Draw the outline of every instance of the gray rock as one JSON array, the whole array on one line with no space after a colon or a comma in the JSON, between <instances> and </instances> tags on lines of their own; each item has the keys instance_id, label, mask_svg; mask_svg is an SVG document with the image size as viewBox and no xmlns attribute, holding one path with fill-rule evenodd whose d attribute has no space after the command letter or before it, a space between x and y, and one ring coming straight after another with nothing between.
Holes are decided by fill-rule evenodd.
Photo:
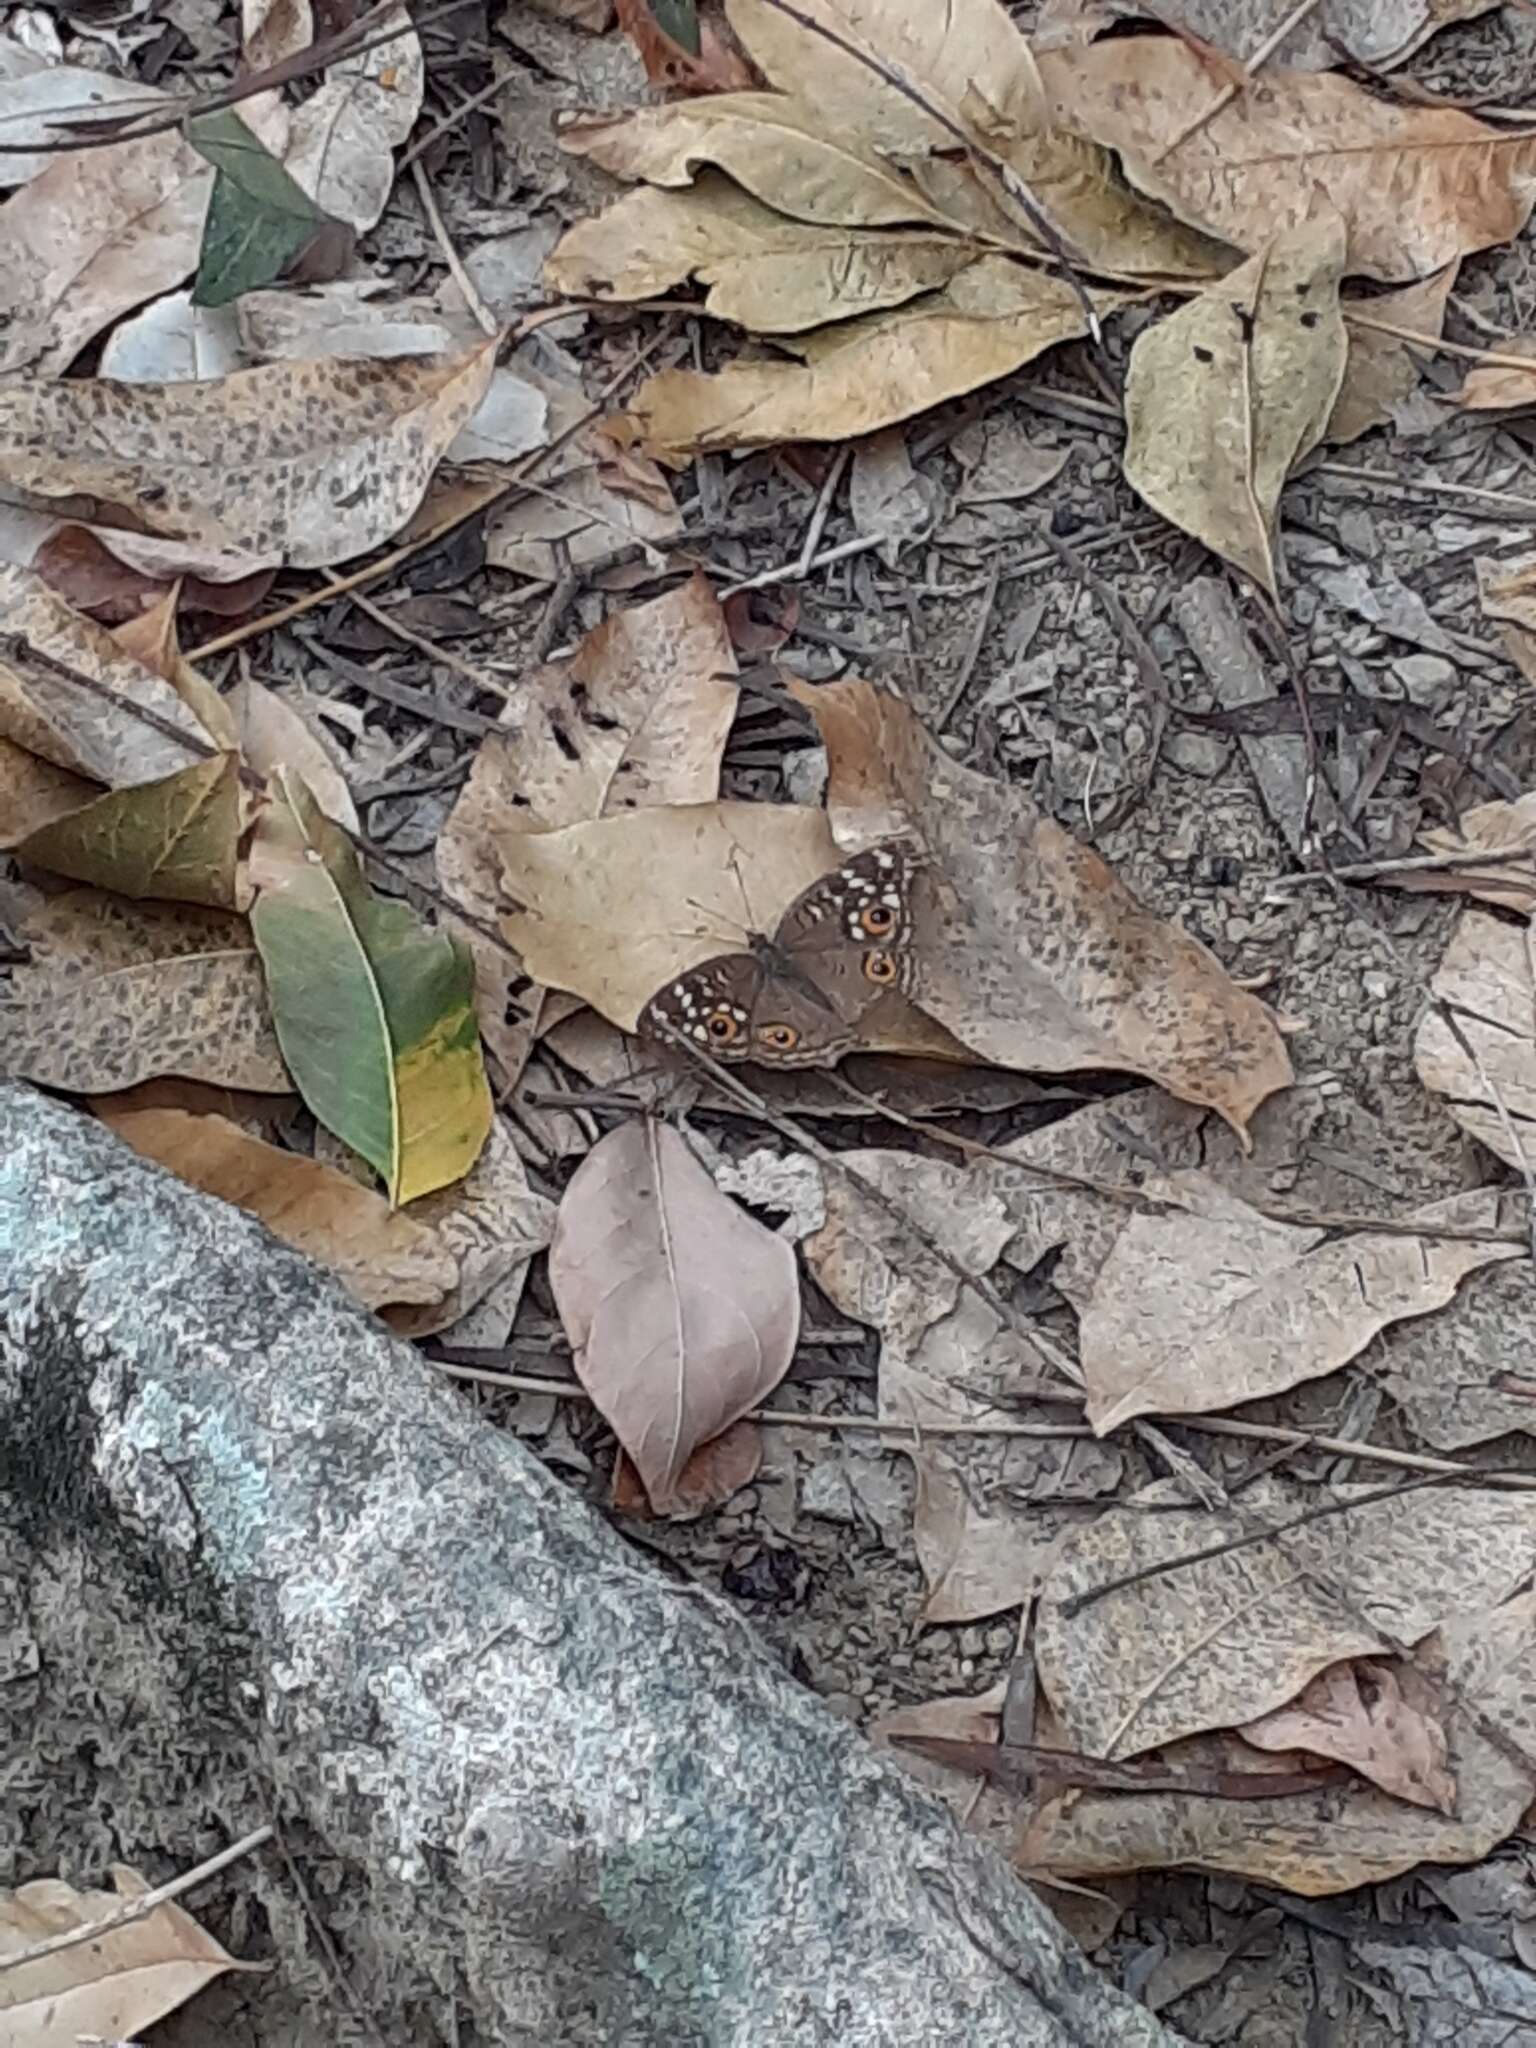
<instances>
[{"instance_id":1,"label":"gray rock","mask_svg":"<svg viewBox=\"0 0 1536 2048\"><path fill-rule=\"evenodd\" d=\"M1176 2038L1107 1985L1004 1864L783 1671L733 1609L661 1577L507 1434L488 1425L334 1283L245 1217L136 1158L96 1124L22 1087L0 1087L0 1632L8 1681L0 1693L0 1885L55 1872L90 1883L117 1857L162 1880L265 1821L278 1823L291 1865L268 1849L185 1901L250 1953L276 1953L272 1978L237 1980L242 2039L311 2048L368 2040L394 2048L747 2048L964 2041L968 2048L1155 2048ZM194 2010L205 2042L217 1985Z\"/></svg>"}]
</instances>

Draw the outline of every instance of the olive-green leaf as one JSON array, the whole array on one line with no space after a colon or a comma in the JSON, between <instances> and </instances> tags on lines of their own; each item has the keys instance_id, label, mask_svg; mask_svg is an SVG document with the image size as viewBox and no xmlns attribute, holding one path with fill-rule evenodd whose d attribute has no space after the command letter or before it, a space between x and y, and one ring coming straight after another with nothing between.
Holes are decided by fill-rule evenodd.
<instances>
[{"instance_id":1,"label":"olive-green leaf","mask_svg":"<svg viewBox=\"0 0 1536 2048\"><path fill-rule=\"evenodd\" d=\"M297 1087L317 1120L376 1168L393 1203L404 1203L461 1178L476 1161L490 1129L493 1111L483 1065L473 1001L473 965L466 947L446 933L424 927L408 907L374 894L345 835L325 817L303 781L281 770L273 779L273 802L258 823L250 869L258 893L251 915L252 931L263 962L278 1040Z\"/></svg>"},{"instance_id":2,"label":"olive-green leaf","mask_svg":"<svg viewBox=\"0 0 1536 2048\"><path fill-rule=\"evenodd\" d=\"M187 121L185 138L216 170L191 302L200 307L219 307L279 279L299 254L330 221L230 107Z\"/></svg>"},{"instance_id":3,"label":"olive-green leaf","mask_svg":"<svg viewBox=\"0 0 1536 2048\"><path fill-rule=\"evenodd\" d=\"M103 795L33 831L13 847L20 860L135 900L156 899L227 909L243 907L237 895L239 841L247 820L236 755L222 752L168 776Z\"/></svg>"}]
</instances>

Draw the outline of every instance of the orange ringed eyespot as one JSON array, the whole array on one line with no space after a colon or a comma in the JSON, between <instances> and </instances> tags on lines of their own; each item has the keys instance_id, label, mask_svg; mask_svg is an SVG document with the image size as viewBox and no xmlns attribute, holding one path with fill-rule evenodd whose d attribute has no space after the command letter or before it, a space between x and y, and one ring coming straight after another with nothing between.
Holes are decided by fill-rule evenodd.
<instances>
[{"instance_id":1,"label":"orange ringed eyespot","mask_svg":"<svg viewBox=\"0 0 1536 2048\"><path fill-rule=\"evenodd\" d=\"M871 936L882 936L891 930L894 923L894 912L887 906L880 903L866 907L861 916L861 923L865 932Z\"/></svg>"},{"instance_id":2,"label":"orange ringed eyespot","mask_svg":"<svg viewBox=\"0 0 1536 2048\"><path fill-rule=\"evenodd\" d=\"M897 960L888 951L870 951L864 958L864 975L870 980L878 984L886 984L894 981L898 974Z\"/></svg>"},{"instance_id":3,"label":"orange ringed eyespot","mask_svg":"<svg viewBox=\"0 0 1536 2048\"><path fill-rule=\"evenodd\" d=\"M707 1029L711 1038L721 1043L728 1043L735 1039L738 1034L739 1027L733 1018L724 1012L715 1012L708 1020Z\"/></svg>"}]
</instances>

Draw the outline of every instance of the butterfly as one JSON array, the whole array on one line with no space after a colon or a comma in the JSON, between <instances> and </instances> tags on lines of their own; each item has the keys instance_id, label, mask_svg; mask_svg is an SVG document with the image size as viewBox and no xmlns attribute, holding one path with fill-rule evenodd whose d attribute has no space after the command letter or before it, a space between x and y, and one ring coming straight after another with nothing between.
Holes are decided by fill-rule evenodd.
<instances>
[{"instance_id":1,"label":"butterfly","mask_svg":"<svg viewBox=\"0 0 1536 2048\"><path fill-rule=\"evenodd\" d=\"M789 905L772 936L750 932L746 949L716 956L668 981L646 1004L638 1024L642 1034L665 1039L670 1031L693 1042L719 1060L795 1066L831 1064L860 1042L860 1028L871 1008L890 992L908 993L914 981L912 885L920 863L915 848L890 840L858 853L819 879Z\"/></svg>"}]
</instances>

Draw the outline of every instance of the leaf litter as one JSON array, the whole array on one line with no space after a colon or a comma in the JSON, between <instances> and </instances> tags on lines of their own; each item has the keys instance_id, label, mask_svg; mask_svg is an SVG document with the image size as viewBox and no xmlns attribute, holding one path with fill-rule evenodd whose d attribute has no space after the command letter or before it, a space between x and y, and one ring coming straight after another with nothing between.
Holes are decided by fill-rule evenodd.
<instances>
[{"instance_id":1,"label":"leaf litter","mask_svg":"<svg viewBox=\"0 0 1536 2048\"><path fill-rule=\"evenodd\" d=\"M510 223L460 112L430 138L431 66L411 31L215 119L271 170L209 212L213 171L173 132L22 160L14 201L0 693L0 834L19 876L1 884L0 1068L77 1095L173 1169L248 1205L411 1335L504 1365L567 1342L603 1425L521 1392L511 1421L754 1603L830 1611L811 1669L864 1674L840 1712L892 1704L988 1785L984 1827L1037 1883L1184 1866L1320 1893L1491 1851L1530 1803L1529 1496L1513 1474L1423 1454L1530 1437L1536 1394L1514 1357L1530 1316L1521 1187L1530 1181L1529 757L1498 664L1536 674L1529 575L1497 527L1519 479L1464 458L1522 446L1531 377L1507 305L1457 287L1458 260L1522 232L1532 196L1528 138L1381 78L1470 6L1153 11L1060 0L1029 39L989 0L934 13L902 0L728 0L724 18L763 86L717 43L647 56L689 98L596 108L560 87L563 154L497 137L528 210ZM770 939L790 902L893 839L915 856L902 1007L879 1004L839 1070L704 1067L632 1027L655 993L720 954L781 972ZM1311 937L1338 924L1340 899L1290 895L1291 921L1211 929L1215 862L1268 877L1274 848L1243 836L1229 778L1278 743L1297 772L1263 794L1300 866L1355 862L1439 925L1393 926L1383 1029L1330 1073L1340 993ZM1407 552L1376 498L1435 489L1438 440L1389 476L1380 451L1428 429L1458 450L1450 506ZM924 1632L870 1687L838 1608L891 1566L876 1603ZM1256 588L1237 638L1183 642L1201 546ZM1124 644L1094 554L1185 538L1169 583L1126 579ZM0 109L29 139L68 78L0 55ZM1197 2001L1248 1963L1175 1945L1147 2002ZM308 9L247 10L249 68L311 51ZM588 79L604 19L553 9L550 78ZM1206 684L1273 721L1231 743L1180 723ZM183 655L176 624L217 597L237 673ZM310 278L284 277L306 207L346 224ZM408 144L428 241L385 212ZM780 667L738 672L762 602ZM233 306L219 327L194 306L219 258ZM1052 1889L1104 1938L1116 1908ZM1471 364L1460 397L1434 360L1442 339ZM814 948L789 972L818 996Z\"/></svg>"}]
</instances>

